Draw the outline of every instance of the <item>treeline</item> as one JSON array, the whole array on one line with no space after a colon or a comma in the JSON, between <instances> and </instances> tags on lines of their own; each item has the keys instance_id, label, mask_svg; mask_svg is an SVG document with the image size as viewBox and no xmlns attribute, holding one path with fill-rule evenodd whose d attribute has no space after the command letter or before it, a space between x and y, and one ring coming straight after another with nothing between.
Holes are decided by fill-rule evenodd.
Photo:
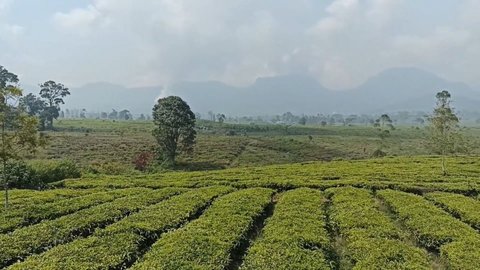
<instances>
[{"instance_id":1,"label":"treeline","mask_svg":"<svg viewBox=\"0 0 480 270\"><path fill-rule=\"evenodd\" d=\"M292 125L308 125L331 126L346 126L355 125L374 126L378 125L379 119L385 119L386 114L369 114L350 114L346 115L337 113L329 114L305 115L306 114L296 115L290 112L287 112L280 115L268 116L247 116L239 117L225 116L225 114L209 112L208 114L204 116L196 112L196 118L216 122L223 123L223 122L235 124L269 124ZM423 112L396 112L398 113L389 114L388 117L392 124L399 125L403 124L414 125L424 125L427 120L427 114Z\"/></svg>"},{"instance_id":2,"label":"treeline","mask_svg":"<svg viewBox=\"0 0 480 270\"><path fill-rule=\"evenodd\" d=\"M146 114L134 115L127 109L119 110L113 109L109 112L90 112L85 109L66 109L60 111L59 118L62 119L102 119L107 120L105 119L114 120L138 120L142 121L147 120L151 120L151 116Z\"/></svg>"}]
</instances>

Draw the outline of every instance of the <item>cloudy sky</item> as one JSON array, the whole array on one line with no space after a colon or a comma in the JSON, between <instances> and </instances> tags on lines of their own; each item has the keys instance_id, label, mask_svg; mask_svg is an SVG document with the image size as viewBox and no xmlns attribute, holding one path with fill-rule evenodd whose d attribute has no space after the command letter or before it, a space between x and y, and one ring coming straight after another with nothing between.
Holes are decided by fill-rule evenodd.
<instances>
[{"instance_id":1,"label":"cloudy sky","mask_svg":"<svg viewBox=\"0 0 480 270\"><path fill-rule=\"evenodd\" d=\"M0 0L0 64L20 75L24 84L35 84L50 79L61 81L68 85L77 86L92 82L104 81L129 86L147 86L170 83L181 80L217 80L236 85L247 85L258 77L294 73L310 74L328 87L341 89L355 86L371 76L389 67L413 66L425 69L451 80L462 81L474 85L480 85L480 0L328 0L140 0L78 0L74 1L56 0Z\"/></svg>"}]
</instances>

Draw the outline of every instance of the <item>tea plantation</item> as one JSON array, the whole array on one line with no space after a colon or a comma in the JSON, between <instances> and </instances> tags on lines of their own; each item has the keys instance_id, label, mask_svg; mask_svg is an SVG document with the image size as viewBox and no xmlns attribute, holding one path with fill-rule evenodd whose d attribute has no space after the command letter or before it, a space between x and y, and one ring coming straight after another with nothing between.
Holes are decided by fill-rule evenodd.
<instances>
[{"instance_id":1,"label":"tea plantation","mask_svg":"<svg viewBox=\"0 0 480 270\"><path fill-rule=\"evenodd\" d=\"M93 176L56 182L46 191L16 190L11 192L11 209L0 209L0 268L11 269L361 269L478 269L480 265L480 178L480 159L473 157L456 157L447 160L449 173L446 177L441 174L439 157L403 157L364 160L303 163L202 172L170 172L161 174L122 176Z\"/></svg>"}]
</instances>

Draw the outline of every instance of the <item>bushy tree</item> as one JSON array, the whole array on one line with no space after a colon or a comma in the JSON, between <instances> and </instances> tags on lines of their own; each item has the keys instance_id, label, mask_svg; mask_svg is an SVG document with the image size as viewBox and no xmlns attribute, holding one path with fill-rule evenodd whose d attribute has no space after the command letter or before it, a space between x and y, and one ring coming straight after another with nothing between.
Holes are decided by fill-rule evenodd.
<instances>
[{"instance_id":1,"label":"bushy tree","mask_svg":"<svg viewBox=\"0 0 480 270\"><path fill-rule=\"evenodd\" d=\"M22 152L33 152L41 142L37 129L38 123L37 118L29 115L23 111L21 106L18 105L20 97L22 96L22 90L17 87L18 81L18 77L1 66L0 67L0 161L2 164L3 173L2 174L2 181L5 193L5 207L8 208L9 201L8 194L9 186L10 182L15 180L10 178L6 171L10 161L22 159Z\"/></svg>"},{"instance_id":2,"label":"bushy tree","mask_svg":"<svg viewBox=\"0 0 480 270\"><path fill-rule=\"evenodd\" d=\"M45 109L46 105L45 101L31 93L29 93L29 94L21 98L20 99L20 106L31 116L40 116L43 110Z\"/></svg>"},{"instance_id":3,"label":"bushy tree","mask_svg":"<svg viewBox=\"0 0 480 270\"><path fill-rule=\"evenodd\" d=\"M444 90L436 94L436 107L433 112L433 113L428 119L429 122L430 144L435 153L442 155L442 172L445 176L448 174L446 166L446 155L454 153L462 149L463 142L463 138L460 132L459 121L460 121L454 110L451 106L451 94L447 91Z\"/></svg>"},{"instance_id":4,"label":"bushy tree","mask_svg":"<svg viewBox=\"0 0 480 270\"><path fill-rule=\"evenodd\" d=\"M155 126L153 134L158 143L161 156L159 157L163 162L165 166L174 166L176 157L179 152L184 152L188 153L192 152L196 137L195 124L195 115L191 110L188 104L179 97L175 96L171 96L159 99L153 110L153 119Z\"/></svg>"},{"instance_id":5,"label":"bushy tree","mask_svg":"<svg viewBox=\"0 0 480 270\"><path fill-rule=\"evenodd\" d=\"M223 114L217 114L216 118L219 123L222 124L225 122L226 118L227 117Z\"/></svg>"},{"instance_id":6,"label":"bushy tree","mask_svg":"<svg viewBox=\"0 0 480 270\"><path fill-rule=\"evenodd\" d=\"M42 126L44 126L48 129L53 129L53 120L59 118L60 105L65 104L64 99L66 96L70 95L69 89L64 86L63 84L54 82L50 80L40 85L41 88L40 93L40 97L44 99L46 103L46 106L41 115Z\"/></svg>"},{"instance_id":7,"label":"bushy tree","mask_svg":"<svg viewBox=\"0 0 480 270\"><path fill-rule=\"evenodd\" d=\"M120 111L118 114L118 119L123 120L131 120L133 118L129 110L123 109L125 110Z\"/></svg>"}]
</instances>

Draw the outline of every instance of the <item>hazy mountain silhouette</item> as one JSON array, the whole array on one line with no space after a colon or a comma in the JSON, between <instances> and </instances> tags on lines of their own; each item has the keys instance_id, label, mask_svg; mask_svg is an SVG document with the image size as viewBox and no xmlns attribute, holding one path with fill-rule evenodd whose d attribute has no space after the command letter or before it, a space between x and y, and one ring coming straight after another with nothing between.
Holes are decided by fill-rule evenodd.
<instances>
[{"instance_id":1,"label":"hazy mountain silhouette","mask_svg":"<svg viewBox=\"0 0 480 270\"><path fill-rule=\"evenodd\" d=\"M359 112L376 112L406 110L429 110L435 106L435 94L442 90L447 90L451 93L456 104L462 109L473 110L472 105L476 104L475 109L480 105L480 92L474 91L467 84L456 82L451 82L439 77L432 73L416 68L393 68L384 71L369 79L364 83L357 87L344 92L344 102L338 102L342 111Z\"/></svg>"},{"instance_id":2,"label":"hazy mountain silhouette","mask_svg":"<svg viewBox=\"0 0 480 270\"><path fill-rule=\"evenodd\" d=\"M392 68L375 75L359 86L348 90L340 91L332 91L324 87L314 78L306 75L298 74L260 78L250 85L245 87L234 87L218 81L194 82L183 81L173 84L166 89L167 94L180 96L187 101L195 112L205 113L209 111L231 115L263 115L280 114L288 111L298 114L304 113L308 114L327 113L337 112L342 113L371 113L388 112L404 110L415 110L430 111L435 103L435 93L445 89L452 93L455 107L459 110L466 110L477 111L480 106L480 89L474 89L463 83L448 81L432 73L416 68ZM90 111L109 111L113 108L118 110L128 109L133 113L150 113L153 105L162 92L162 86L135 88L130 88L108 83L95 83L71 89L72 94L67 100L66 108L84 108ZM39 87L24 86L28 92L38 93Z\"/></svg>"},{"instance_id":3,"label":"hazy mountain silhouette","mask_svg":"<svg viewBox=\"0 0 480 270\"><path fill-rule=\"evenodd\" d=\"M455 106L463 110L477 110L480 104L480 92L472 90L467 84L455 82L450 82L431 73L417 68L393 68L382 72L355 88L342 91L331 91L325 88L313 78L305 75L292 75L262 78L257 79L254 84L241 88L232 87L218 82L199 83L191 82L172 85L171 92L188 100L194 110L204 112L209 110L231 114L249 115L278 114L289 111L295 113L305 113L309 114L338 112L345 113L372 113L405 110L430 110L435 105L435 94L441 90L447 90L452 93Z\"/></svg>"},{"instance_id":4,"label":"hazy mountain silhouette","mask_svg":"<svg viewBox=\"0 0 480 270\"><path fill-rule=\"evenodd\" d=\"M180 96L189 102L193 110L201 112L206 112L210 110L216 112L224 112L228 114L247 115L259 115L274 114L282 112L290 111L298 113L307 112L313 112L317 110L319 104L308 100L325 100L331 93L314 79L304 75L288 75L279 77L258 78L252 85L245 87L233 87L217 82L183 82L172 85L169 91L174 94Z\"/></svg>"}]
</instances>

